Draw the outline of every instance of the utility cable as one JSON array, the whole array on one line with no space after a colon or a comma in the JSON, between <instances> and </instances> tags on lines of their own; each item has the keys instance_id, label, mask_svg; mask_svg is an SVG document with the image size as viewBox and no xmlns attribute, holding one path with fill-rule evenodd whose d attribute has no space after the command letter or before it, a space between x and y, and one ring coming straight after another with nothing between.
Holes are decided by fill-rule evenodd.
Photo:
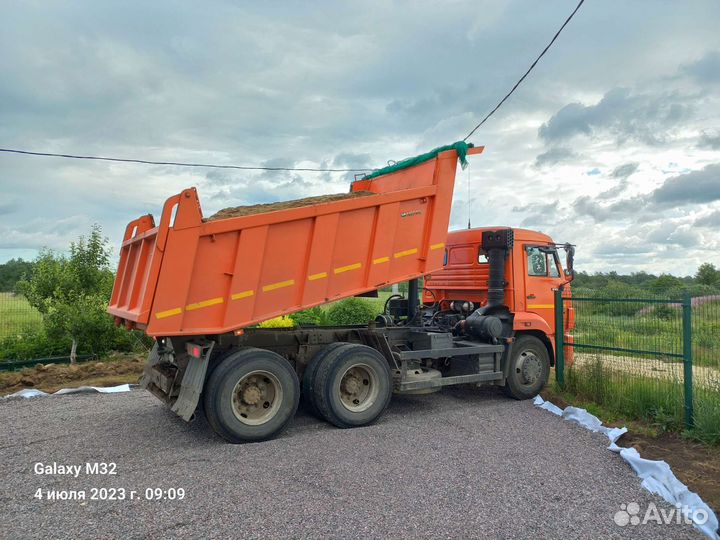
<instances>
[{"instance_id":1,"label":"utility cable","mask_svg":"<svg viewBox=\"0 0 720 540\"><path fill-rule=\"evenodd\" d=\"M536 66L539 61L546 53L558 38L560 34L581 7L585 0L580 0L575 8L556 33L548 44L527 70L506 95L502 99L468 134L462 141L466 141L471 136L497 111L514 92Z\"/></svg>"},{"instance_id":2,"label":"utility cable","mask_svg":"<svg viewBox=\"0 0 720 540\"><path fill-rule=\"evenodd\" d=\"M196 163L148 160L142 159L132 159L108 157L41 152L6 148L0 148L0 152L24 155L72 159L144 164L204 168L247 170L270 171L326 172L343 172L362 173L374 170L369 168L363 169L280 167L273 167ZM527 70L511 89L500 101L470 132L462 141L466 141L503 105L530 73L554 43L567 25L583 4L585 0L580 0L575 8L555 34L551 40Z\"/></svg>"},{"instance_id":3,"label":"utility cable","mask_svg":"<svg viewBox=\"0 0 720 540\"><path fill-rule=\"evenodd\" d=\"M361 173L374 170L369 168L365 169L316 168L276 167L249 166L196 163L161 161L157 161L138 159L131 159L107 157L39 152L15 149L0 148L0 152L36 156L52 157L74 159L132 163L148 164L155 165L165 165L189 167L227 169L274 171L292 171L315 172L348 172Z\"/></svg>"}]
</instances>

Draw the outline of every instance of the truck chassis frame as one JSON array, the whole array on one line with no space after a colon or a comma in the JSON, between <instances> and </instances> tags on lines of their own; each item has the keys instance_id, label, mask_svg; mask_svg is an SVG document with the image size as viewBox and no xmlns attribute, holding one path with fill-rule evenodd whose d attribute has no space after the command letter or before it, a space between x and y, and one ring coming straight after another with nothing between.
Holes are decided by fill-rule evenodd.
<instances>
[{"instance_id":1,"label":"truck chassis frame","mask_svg":"<svg viewBox=\"0 0 720 540\"><path fill-rule=\"evenodd\" d=\"M167 404L175 412L186 421L192 419L209 373L227 353L247 346L272 351L288 360L301 380L312 357L325 347L333 343L342 342L366 345L380 352L396 374L393 378L393 391L400 393L434 389L445 386L463 384L491 384L504 386L508 371L507 358L511 351L512 337L501 344L482 343L454 337L450 333L427 327L400 326L396 327L380 327L373 324L367 326L303 327L292 329L246 329L241 335L227 334L202 338L160 338L151 352L140 384ZM413 380L407 375L410 368L420 365L429 366L443 364L443 377L426 380ZM199 347L202 352L200 358L193 358L187 351L193 347Z\"/></svg>"}]
</instances>

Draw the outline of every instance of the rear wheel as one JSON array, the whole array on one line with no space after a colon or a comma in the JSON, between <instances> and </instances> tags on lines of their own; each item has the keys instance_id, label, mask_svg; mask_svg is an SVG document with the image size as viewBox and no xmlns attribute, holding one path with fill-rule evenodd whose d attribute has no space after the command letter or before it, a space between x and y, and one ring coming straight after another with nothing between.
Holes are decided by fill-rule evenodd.
<instances>
[{"instance_id":1,"label":"rear wheel","mask_svg":"<svg viewBox=\"0 0 720 540\"><path fill-rule=\"evenodd\" d=\"M519 400L532 398L539 393L548 381L550 366L548 351L544 344L537 337L529 335L521 335L516 340L512 348L508 377L503 391L509 396Z\"/></svg>"},{"instance_id":2,"label":"rear wheel","mask_svg":"<svg viewBox=\"0 0 720 540\"><path fill-rule=\"evenodd\" d=\"M378 351L363 345L345 344L326 356L318 365L314 385L314 402L319 414L330 423L342 428L356 427L369 424L376 420L386 409L392 394L392 379L390 370L386 360Z\"/></svg>"},{"instance_id":3,"label":"rear wheel","mask_svg":"<svg viewBox=\"0 0 720 540\"><path fill-rule=\"evenodd\" d=\"M319 414L315 402L315 384L317 369L321 362L340 347L348 344L344 342L336 342L325 346L314 355L308 364L303 375L302 382L302 399L305 406L314 414Z\"/></svg>"},{"instance_id":4,"label":"rear wheel","mask_svg":"<svg viewBox=\"0 0 720 540\"><path fill-rule=\"evenodd\" d=\"M204 393L204 406L206 415L211 426L220 436L233 443L261 441L276 436L285 429L292 419L297 409L300 395L298 378L292 366L282 357L271 351L253 348L243 348L231 353L222 360L213 371L206 383Z\"/></svg>"}]
</instances>

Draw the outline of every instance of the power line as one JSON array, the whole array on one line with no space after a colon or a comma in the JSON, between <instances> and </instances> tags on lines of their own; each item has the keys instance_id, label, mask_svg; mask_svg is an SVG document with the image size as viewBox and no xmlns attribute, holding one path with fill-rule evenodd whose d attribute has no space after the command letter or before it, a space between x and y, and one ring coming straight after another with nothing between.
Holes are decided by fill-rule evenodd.
<instances>
[{"instance_id":1,"label":"power line","mask_svg":"<svg viewBox=\"0 0 720 540\"><path fill-rule=\"evenodd\" d=\"M143 160L139 159L131 159L81 155L65 154L45 152L37 152L24 150L0 148L0 152L36 156L52 157L74 159L104 161L158 165L165 165L189 167L225 169L250 170L275 171L329 172L346 172L361 173L374 170L369 168L363 169L316 168L273 167L227 165L196 163Z\"/></svg>"},{"instance_id":2,"label":"power line","mask_svg":"<svg viewBox=\"0 0 720 540\"><path fill-rule=\"evenodd\" d=\"M65 154L46 152L38 152L16 149L0 148L0 152L24 155L100 161L162 165L204 168L271 171L325 172L343 172L362 173L375 170L370 168L360 169L320 168L274 167L228 165L148 160ZM561 33L583 4L585 0L580 0L576 7L564 22L548 44L512 88L500 101L470 132L462 141L465 141L475 133L505 102L514 92L530 73L558 38Z\"/></svg>"},{"instance_id":3,"label":"power line","mask_svg":"<svg viewBox=\"0 0 720 540\"><path fill-rule=\"evenodd\" d=\"M504 103L514 92L525 79L558 38L560 34L581 7L585 0L580 0L576 7L555 34L552 39L513 87L502 99L470 132L463 140L464 142L478 130Z\"/></svg>"}]
</instances>

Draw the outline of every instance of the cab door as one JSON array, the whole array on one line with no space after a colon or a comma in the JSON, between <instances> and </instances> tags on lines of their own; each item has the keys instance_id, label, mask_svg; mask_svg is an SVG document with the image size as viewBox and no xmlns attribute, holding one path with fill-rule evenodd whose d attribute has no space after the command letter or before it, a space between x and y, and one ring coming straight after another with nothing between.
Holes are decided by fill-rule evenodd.
<instances>
[{"instance_id":1,"label":"cab door","mask_svg":"<svg viewBox=\"0 0 720 540\"><path fill-rule=\"evenodd\" d=\"M526 311L534 313L543 318L550 328L554 329L554 290L564 281L561 276L561 269L557 252L553 246L531 245L524 245Z\"/></svg>"}]
</instances>

